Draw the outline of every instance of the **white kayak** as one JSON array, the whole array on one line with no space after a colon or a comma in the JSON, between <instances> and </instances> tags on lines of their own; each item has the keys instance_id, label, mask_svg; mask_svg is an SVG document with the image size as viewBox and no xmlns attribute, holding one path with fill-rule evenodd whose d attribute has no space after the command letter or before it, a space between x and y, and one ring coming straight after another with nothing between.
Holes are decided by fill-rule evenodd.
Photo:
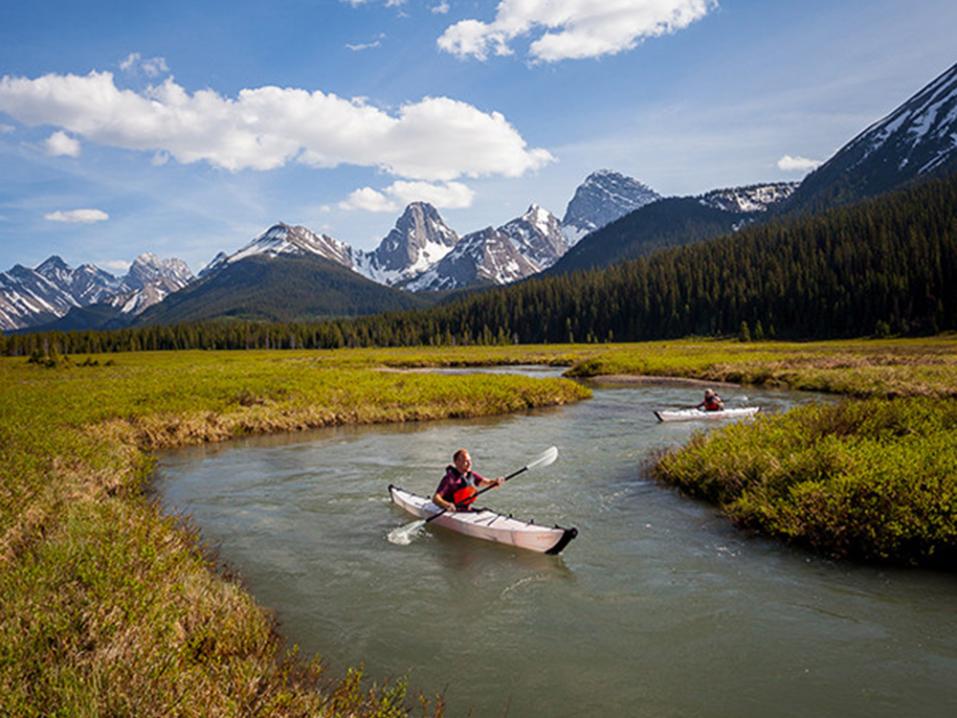
<instances>
[{"instance_id":1,"label":"white kayak","mask_svg":"<svg viewBox=\"0 0 957 718\"><path fill-rule=\"evenodd\" d=\"M749 417L755 415L760 411L760 407L742 407L738 408L728 408L717 411L707 411L695 408L680 410L663 410L654 412L659 421L666 422L698 420L710 420Z\"/></svg>"},{"instance_id":2,"label":"white kayak","mask_svg":"<svg viewBox=\"0 0 957 718\"><path fill-rule=\"evenodd\" d=\"M485 509L473 511L445 513L430 523L470 536L550 555L558 554L578 533L576 528L548 527L536 525L532 522L525 522ZM430 499L413 494L391 484L389 490L393 502L414 516L424 519L442 511Z\"/></svg>"}]
</instances>

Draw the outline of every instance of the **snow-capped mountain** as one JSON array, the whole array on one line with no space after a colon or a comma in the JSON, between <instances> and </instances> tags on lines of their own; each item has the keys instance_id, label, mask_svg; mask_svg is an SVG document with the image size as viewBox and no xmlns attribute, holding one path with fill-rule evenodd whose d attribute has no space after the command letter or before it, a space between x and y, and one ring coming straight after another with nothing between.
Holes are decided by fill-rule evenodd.
<instances>
[{"instance_id":1,"label":"snow-capped mountain","mask_svg":"<svg viewBox=\"0 0 957 718\"><path fill-rule=\"evenodd\" d=\"M589 175L577 189L567 208L561 224L569 246L573 246L584 236L604 226L637 209L661 198L659 194L639 181L616 172L608 170L599 170Z\"/></svg>"},{"instance_id":2,"label":"snow-capped mountain","mask_svg":"<svg viewBox=\"0 0 957 718\"><path fill-rule=\"evenodd\" d=\"M317 234L304 226L291 226L281 222L270 227L234 253L229 255L221 252L199 272L201 277L228 264L233 264L249 257L258 256L274 257L282 255L302 256L307 255L317 255L351 268L353 267L353 250L349 245L324 234Z\"/></svg>"},{"instance_id":3,"label":"snow-capped mountain","mask_svg":"<svg viewBox=\"0 0 957 718\"><path fill-rule=\"evenodd\" d=\"M459 235L446 225L434 206L424 202L415 202L408 205L394 227L374 251L367 253L354 253L354 269L365 276L378 282L390 285L396 285L415 277L437 264L459 241Z\"/></svg>"},{"instance_id":4,"label":"snow-capped mountain","mask_svg":"<svg viewBox=\"0 0 957 718\"><path fill-rule=\"evenodd\" d=\"M7 330L22 328L54 319L65 314L78 304L68 291L35 270L18 264L9 270L0 274L0 329Z\"/></svg>"},{"instance_id":5,"label":"snow-capped mountain","mask_svg":"<svg viewBox=\"0 0 957 718\"><path fill-rule=\"evenodd\" d=\"M151 253L143 253L135 259L121 285L120 291L109 300L109 304L120 309L123 314L138 315L149 307L162 301L166 296L187 286L194 278L188 266L181 260L175 258L162 259Z\"/></svg>"},{"instance_id":6,"label":"snow-capped mountain","mask_svg":"<svg viewBox=\"0 0 957 718\"><path fill-rule=\"evenodd\" d=\"M555 263L567 250L569 245L558 219L552 213L536 204L532 204L522 216L511 221L499 228L499 231L507 235L515 249L540 272Z\"/></svg>"},{"instance_id":7,"label":"snow-capped mountain","mask_svg":"<svg viewBox=\"0 0 957 718\"><path fill-rule=\"evenodd\" d=\"M867 128L843 147L829 160L808 176L795 193L787 207L800 210L813 210L850 202L894 189L918 177L957 171L957 63L885 117Z\"/></svg>"},{"instance_id":8,"label":"snow-capped mountain","mask_svg":"<svg viewBox=\"0 0 957 718\"><path fill-rule=\"evenodd\" d=\"M740 187L712 190L700 196L701 203L714 208L729 212L757 213L767 211L769 207L790 198L801 182L776 182L774 183L757 184Z\"/></svg>"},{"instance_id":9,"label":"snow-capped mountain","mask_svg":"<svg viewBox=\"0 0 957 718\"><path fill-rule=\"evenodd\" d=\"M70 267L58 255L53 255L36 267L35 271L65 291L81 306L98 302L114 294L120 289L121 281L111 274L91 264L84 264L74 269Z\"/></svg>"},{"instance_id":10,"label":"snow-capped mountain","mask_svg":"<svg viewBox=\"0 0 957 718\"><path fill-rule=\"evenodd\" d=\"M531 275L538 271L535 265L527 259L515 248L510 236L501 230L490 227L464 236L453 249L434 266L402 287L411 291L439 291L471 286L498 284L506 284Z\"/></svg>"},{"instance_id":11,"label":"snow-capped mountain","mask_svg":"<svg viewBox=\"0 0 957 718\"><path fill-rule=\"evenodd\" d=\"M52 256L33 269L17 265L7 272L0 273L0 329L7 330L26 328L41 325L66 315L73 309L105 302L128 314L135 315L192 281L192 275L185 263L178 259L162 260L149 253L138 256L126 276L119 278L88 263L74 269L57 256Z\"/></svg>"},{"instance_id":12,"label":"snow-capped mountain","mask_svg":"<svg viewBox=\"0 0 957 718\"><path fill-rule=\"evenodd\" d=\"M496 229L491 227L467 235L437 264L401 286L409 291L439 291L480 285L507 284L535 274L552 265L564 254L568 247L557 218L545 209L533 204L523 215Z\"/></svg>"}]
</instances>

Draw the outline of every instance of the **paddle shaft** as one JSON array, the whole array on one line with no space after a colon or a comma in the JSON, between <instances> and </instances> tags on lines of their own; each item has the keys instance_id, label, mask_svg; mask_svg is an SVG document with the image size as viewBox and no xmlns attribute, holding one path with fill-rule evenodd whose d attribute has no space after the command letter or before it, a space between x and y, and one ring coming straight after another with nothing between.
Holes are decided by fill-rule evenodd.
<instances>
[{"instance_id":1,"label":"paddle shaft","mask_svg":"<svg viewBox=\"0 0 957 718\"><path fill-rule=\"evenodd\" d=\"M503 483L515 477L528 470L528 466L526 466L510 474L503 478ZM447 509L443 509L442 511L433 515L425 520L425 523L428 523L447 512ZM476 493L476 497L495 487L493 486L487 486Z\"/></svg>"}]
</instances>

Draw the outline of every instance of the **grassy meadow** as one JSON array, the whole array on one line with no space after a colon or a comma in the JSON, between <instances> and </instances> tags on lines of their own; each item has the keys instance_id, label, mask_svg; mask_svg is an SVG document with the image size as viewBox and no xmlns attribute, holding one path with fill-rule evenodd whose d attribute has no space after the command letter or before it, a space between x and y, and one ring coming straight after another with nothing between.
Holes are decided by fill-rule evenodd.
<instances>
[{"instance_id":1,"label":"grassy meadow","mask_svg":"<svg viewBox=\"0 0 957 718\"><path fill-rule=\"evenodd\" d=\"M403 683L377 688L361 682L357 670L344 677L327 677L316 662L283 655L270 618L236 581L216 573L193 531L160 513L147 491L154 449L224 439L256 432L296 430L337 424L417 420L501 413L580 400L589 391L565 379L535 380L512 376L441 376L375 371L368 360L352 356L341 362L305 352L186 352L130 354L56 362L49 368L17 359L0 359L0 490L0 716L171 715L407 715L407 699ZM441 713L440 699L421 711Z\"/></svg>"},{"instance_id":2,"label":"grassy meadow","mask_svg":"<svg viewBox=\"0 0 957 718\"><path fill-rule=\"evenodd\" d=\"M957 336L924 339L784 344L689 339L654 343L414 348L319 351L199 351L108 354L29 363L21 357L0 360L0 715L259 715L282 716L317 715L389 716L442 714L441 697L427 701L408 696L403 682L378 687L361 680L361 671L329 677L316 659L284 654L270 618L233 577L217 572L194 530L161 513L148 491L154 450L258 433L301 430L338 424L410 421L504 413L586 399L590 390L573 381L498 375L439 375L395 370L426 367L538 363L566 366L569 377L678 377L759 384L837 393L872 401L818 407L714 432L663 458L656 470L662 479L722 505L739 523L841 555L935 562L953 554L957 380ZM714 467L711 458L738 455L734 467Z\"/></svg>"}]
</instances>

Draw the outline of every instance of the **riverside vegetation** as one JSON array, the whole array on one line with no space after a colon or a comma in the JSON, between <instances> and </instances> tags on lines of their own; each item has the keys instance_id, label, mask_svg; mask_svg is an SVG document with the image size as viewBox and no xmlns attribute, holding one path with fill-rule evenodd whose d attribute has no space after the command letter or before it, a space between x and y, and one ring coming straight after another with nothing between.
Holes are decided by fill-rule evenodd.
<instances>
[{"instance_id":1,"label":"riverside vegetation","mask_svg":"<svg viewBox=\"0 0 957 718\"><path fill-rule=\"evenodd\" d=\"M954 554L954 447L957 392L957 337L872 340L800 344L699 340L636 344L449 347L320 351L169 352L113 354L108 358L49 356L0 359L0 599L0 715L408 715L410 702L404 683L367 687L358 669L341 678L326 676L318 662L284 652L269 617L232 577L218 572L193 529L160 512L147 493L152 450L260 432L294 430L335 424L475 416L587 398L589 390L566 380L487 375L445 376L380 370L394 368L532 363L570 366L567 374L584 377L616 374L666 376L810 389L872 398L866 403L811 408L695 438L686 449L664 456L655 472L692 493L719 502L739 522L840 555L927 562L952 561ZM720 472L708 460L729 454L742 458ZM440 698L419 703L422 714L443 712Z\"/></svg>"},{"instance_id":2,"label":"riverside vegetation","mask_svg":"<svg viewBox=\"0 0 957 718\"><path fill-rule=\"evenodd\" d=\"M578 400L589 395L587 389L564 379L537 380L513 376L437 376L376 372L355 362L349 368L306 353L181 353L114 355L112 365L53 357L41 364L9 359L0 361L0 681L0 714L14 716L91 715L314 715L399 716L410 712L404 683L367 687L357 669L338 681L324 675L319 663L284 653L269 617L234 579L216 572L214 559L204 553L193 530L162 514L147 494L152 449L223 439L254 432L293 430L344 423L414 420L499 413ZM442 713L441 699L422 703L421 713Z\"/></svg>"}]
</instances>

